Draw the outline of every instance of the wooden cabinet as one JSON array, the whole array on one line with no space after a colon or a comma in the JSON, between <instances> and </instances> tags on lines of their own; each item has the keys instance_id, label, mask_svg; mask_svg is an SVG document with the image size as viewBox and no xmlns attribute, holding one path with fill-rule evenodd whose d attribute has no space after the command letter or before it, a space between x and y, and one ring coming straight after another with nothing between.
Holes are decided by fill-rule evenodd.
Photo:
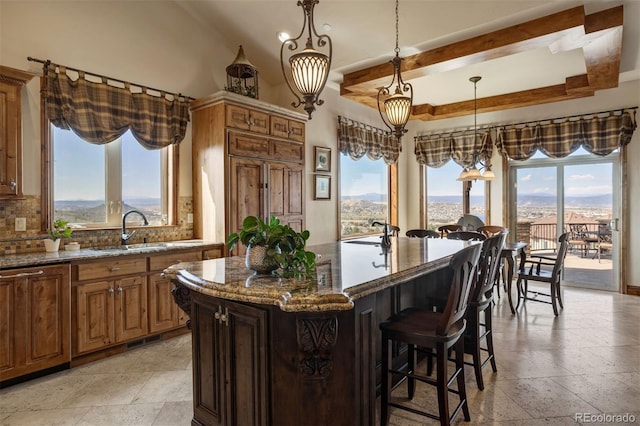
<instances>
[{"instance_id":1,"label":"wooden cabinet","mask_svg":"<svg viewBox=\"0 0 640 426\"><path fill-rule=\"evenodd\" d=\"M100 349L118 343L143 337L148 334L146 258L125 258L115 261L104 261L74 265L73 277L79 281L75 286L74 299L74 328L73 332L74 354L79 354ZM86 283L81 280L91 280Z\"/></svg>"},{"instance_id":2,"label":"wooden cabinet","mask_svg":"<svg viewBox=\"0 0 640 426\"><path fill-rule=\"evenodd\" d=\"M300 142L305 142L305 124L298 121L292 120L277 116L272 116L271 121L270 134L274 136L280 137Z\"/></svg>"},{"instance_id":3,"label":"wooden cabinet","mask_svg":"<svg viewBox=\"0 0 640 426\"><path fill-rule=\"evenodd\" d=\"M35 75L23 71L0 65L0 123L3 123L0 127L0 199L22 197L22 128L21 93L22 87Z\"/></svg>"},{"instance_id":4,"label":"wooden cabinet","mask_svg":"<svg viewBox=\"0 0 640 426\"><path fill-rule=\"evenodd\" d=\"M268 372L267 347L266 343L267 311L247 305L211 298L202 298L194 294L193 323L197 325L193 328L194 384L194 417L203 424L214 425L265 425L269 423L269 402L267 394Z\"/></svg>"},{"instance_id":5,"label":"wooden cabinet","mask_svg":"<svg viewBox=\"0 0 640 426\"><path fill-rule=\"evenodd\" d=\"M70 362L71 357L70 336L70 277L68 264L33 268L25 268L0 271L0 382L9 379Z\"/></svg>"},{"instance_id":6,"label":"wooden cabinet","mask_svg":"<svg viewBox=\"0 0 640 426\"><path fill-rule=\"evenodd\" d=\"M229 234L238 230L246 215L256 215L266 220L272 214L298 231L304 229L305 179L304 171L305 157L305 119L304 115L253 100L245 100L236 94L220 93L192 102L193 137L192 137L194 203L194 237L215 241L225 241ZM266 115L267 131L265 132L261 124L265 118L260 113Z\"/></svg>"},{"instance_id":7,"label":"wooden cabinet","mask_svg":"<svg viewBox=\"0 0 640 426\"><path fill-rule=\"evenodd\" d=\"M188 319L187 315L178 306L175 302L171 292L173 288L172 282L162 276L162 271L166 268L174 264L202 260L202 251L191 251L155 256L150 258L150 270L148 294L149 310L149 333L156 333L176 328L185 324Z\"/></svg>"}]
</instances>

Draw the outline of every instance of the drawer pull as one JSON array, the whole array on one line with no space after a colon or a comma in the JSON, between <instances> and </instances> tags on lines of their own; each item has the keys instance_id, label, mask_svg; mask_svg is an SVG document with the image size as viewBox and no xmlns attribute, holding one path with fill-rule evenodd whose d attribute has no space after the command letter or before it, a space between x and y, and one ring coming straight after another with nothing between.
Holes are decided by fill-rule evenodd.
<instances>
[{"instance_id":1,"label":"drawer pull","mask_svg":"<svg viewBox=\"0 0 640 426\"><path fill-rule=\"evenodd\" d=\"M108 289L110 295L113 296L114 292L114 291L113 287L109 287L109 291Z\"/></svg>"},{"instance_id":2,"label":"drawer pull","mask_svg":"<svg viewBox=\"0 0 640 426\"><path fill-rule=\"evenodd\" d=\"M44 274L44 270L39 270L38 272L20 273L12 275L4 276L0 274L0 279L19 278L24 277L35 276Z\"/></svg>"},{"instance_id":3,"label":"drawer pull","mask_svg":"<svg viewBox=\"0 0 640 426\"><path fill-rule=\"evenodd\" d=\"M118 286L118 294L121 295L122 295L122 292L123 290L121 286Z\"/></svg>"},{"instance_id":4,"label":"drawer pull","mask_svg":"<svg viewBox=\"0 0 640 426\"><path fill-rule=\"evenodd\" d=\"M109 269L111 270L109 271L114 272L118 271L122 268L118 267L113 267Z\"/></svg>"}]
</instances>

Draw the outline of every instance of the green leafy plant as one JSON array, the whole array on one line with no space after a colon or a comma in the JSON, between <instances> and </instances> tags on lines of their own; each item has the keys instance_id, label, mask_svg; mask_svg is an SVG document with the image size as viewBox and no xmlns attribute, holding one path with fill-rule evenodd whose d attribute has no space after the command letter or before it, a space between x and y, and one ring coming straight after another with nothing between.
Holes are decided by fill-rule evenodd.
<instances>
[{"instance_id":1,"label":"green leafy plant","mask_svg":"<svg viewBox=\"0 0 640 426\"><path fill-rule=\"evenodd\" d=\"M281 224L277 217L271 216L267 223L260 218L255 216L248 216L243 220L242 229L237 233L233 233L228 236L226 243L230 251L240 242L247 247L262 246L267 247L266 257L275 261L282 270L282 276L289 277L303 278L313 273L316 261L315 253L305 250L306 244L310 234L308 230L298 232L287 225Z\"/></svg>"},{"instance_id":2,"label":"green leafy plant","mask_svg":"<svg viewBox=\"0 0 640 426\"><path fill-rule=\"evenodd\" d=\"M55 241L61 238L67 238L71 237L73 231L71 227L68 226L68 222L60 219L53 222L51 228L48 228L46 232L51 240Z\"/></svg>"}]
</instances>

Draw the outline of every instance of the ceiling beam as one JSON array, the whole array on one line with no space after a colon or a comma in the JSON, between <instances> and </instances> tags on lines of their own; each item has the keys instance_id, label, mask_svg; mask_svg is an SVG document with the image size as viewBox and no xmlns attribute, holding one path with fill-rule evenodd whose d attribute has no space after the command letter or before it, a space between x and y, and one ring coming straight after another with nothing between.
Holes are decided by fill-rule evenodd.
<instances>
[{"instance_id":1,"label":"ceiling beam","mask_svg":"<svg viewBox=\"0 0 640 426\"><path fill-rule=\"evenodd\" d=\"M586 16L583 6L574 8L417 54L404 58L402 65L402 73L405 81L494 59L544 47L554 53L583 48L587 74L579 76L566 76L565 84L506 94L478 100L478 112L494 111L558 101L593 95L595 91L617 86L620 65L623 17L623 7L619 6ZM340 89L341 96L377 109L377 92L392 76L393 69L388 62L345 74ZM427 104L413 106L411 119L432 120L472 114L474 110L472 100L436 106Z\"/></svg>"}]
</instances>

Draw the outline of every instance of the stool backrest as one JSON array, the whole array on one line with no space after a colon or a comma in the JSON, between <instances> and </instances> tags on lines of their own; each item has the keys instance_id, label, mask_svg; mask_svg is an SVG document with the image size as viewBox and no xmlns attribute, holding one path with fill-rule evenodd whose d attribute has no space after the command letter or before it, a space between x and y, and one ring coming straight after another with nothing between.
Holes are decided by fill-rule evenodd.
<instances>
[{"instance_id":1,"label":"stool backrest","mask_svg":"<svg viewBox=\"0 0 640 426\"><path fill-rule=\"evenodd\" d=\"M485 235L479 232L475 231L456 231L454 232L449 232L446 237L448 239L462 240L471 241L483 241L487 238Z\"/></svg>"},{"instance_id":2,"label":"stool backrest","mask_svg":"<svg viewBox=\"0 0 640 426\"><path fill-rule=\"evenodd\" d=\"M433 230L427 229L413 229L406 231L406 237L428 238L440 238L440 234L437 232Z\"/></svg>"},{"instance_id":3,"label":"stool backrest","mask_svg":"<svg viewBox=\"0 0 640 426\"><path fill-rule=\"evenodd\" d=\"M477 268L482 246L481 244L474 244L459 251L451 258L448 267L452 273L452 280L446 305L440 321L436 328L437 335L448 335L450 328L459 322L463 321L468 304L470 291L474 280L477 279Z\"/></svg>"},{"instance_id":4,"label":"stool backrest","mask_svg":"<svg viewBox=\"0 0 640 426\"><path fill-rule=\"evenodd\" d=\"M471 300L477 302L481 301L485 295L492 290L500 264L502 249L504 246L508 231L506 231L488 238L483 242L478 269L478 279L474 284L471 294Z\"/></svg>"}]
</instances>

